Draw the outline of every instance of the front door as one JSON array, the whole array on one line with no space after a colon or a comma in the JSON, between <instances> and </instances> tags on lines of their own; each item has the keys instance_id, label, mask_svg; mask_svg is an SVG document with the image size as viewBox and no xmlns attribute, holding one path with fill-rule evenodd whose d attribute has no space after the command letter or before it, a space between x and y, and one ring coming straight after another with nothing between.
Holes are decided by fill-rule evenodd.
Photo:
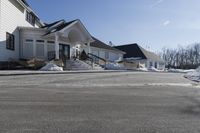
<instances>
[{"instance_id":1,"label":"front door","mask_svg":"<svg viewBox=\"0 0 200 133\"><path fill-rule=\"evenodd\" d=\"M59 44L59 58L62 59L62 60L65 65L66 61L66 60L70 59L70 46L65 44Z\"/></svg>"}]
</instances>

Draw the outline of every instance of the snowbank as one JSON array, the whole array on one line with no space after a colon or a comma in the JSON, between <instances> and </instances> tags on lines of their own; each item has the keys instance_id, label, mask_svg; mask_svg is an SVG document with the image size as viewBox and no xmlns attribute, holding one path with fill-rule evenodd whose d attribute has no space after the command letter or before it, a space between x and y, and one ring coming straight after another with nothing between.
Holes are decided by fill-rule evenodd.
<instances>
[{"instance_id":1,"label":"snowbank","mask_svg":"<svg viewBox=\"0 0 200 133\"><path fill-rule=\"evenodd\" d=\"M194 71L193 72L189 72L185 75L183 76L186 78L193 81L200 82L200 67L198 68Z\"/></svg>"},{"instance_id":2,"label":"snowbank","mask_svg":"<svg viewBox=\"0 0 200 133\"><path fill-rule=\"evenodd\" d=\"M148 72L148 69L146 68L138 68L135 70L139 71Z\"/></svg>"},{"instance_id":3,"label":"snowbank","mask_svg":"<svg viewBox=\"0 0 200 133\"><path fill-rule=\"evenodd\" d=\"M41 68L40 71L63 71L63 68L58 66L53 63L48 63L48 64Z\"/></svg>"},{"instance_id":4,"label":"snowbank","mask_svg":"<svg viewBox=\"0 0 200 133\"><path fill-rule=\"evenodd\" d=\"M159 70L154 67L150 67L149 69L148 67L148 71L155 72L161 72L161 70Z\"/></svg>"},{"instance_id":5,"label":"snowbank","mask_svg":"<svg viewBox=\"0 0 200 133\"><path fill-rule=\"evenodd\" d=\"M194 72L196 70L192 69L187 70L179 69L168 69L168 72L177 73L187 73Z\"/></svg>"},{"instance_id":6,"label":"snowbank","mask_svg":"<svg viewBox=\"0 0 200 133\"><path fill-rule=\"evenodd\" d=\"M124 70L126 69L119 64L117 63L107 63L105 66L106 69L109 70Z\"/></svg>"}]
</instances>

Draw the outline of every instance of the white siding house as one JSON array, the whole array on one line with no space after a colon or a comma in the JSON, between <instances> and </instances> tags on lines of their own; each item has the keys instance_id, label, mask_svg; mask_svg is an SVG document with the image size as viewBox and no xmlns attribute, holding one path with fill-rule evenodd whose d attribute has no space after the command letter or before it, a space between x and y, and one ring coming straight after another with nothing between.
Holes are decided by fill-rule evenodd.
<instances>
[{"instance_id":1,"label":"white siding house","mask_svg":"<svg viewBox=\"0 0 200 133\"><path fill-rule=\"evenodd\" d=\"M115 48L109 46L103 42L93 37L93 38L95 41L91 43L91 53L110 62L114 62L118 60L122 59L125 53L125 52L122 51Z\"/></svg>"},{"instance_id":2,"label":"white siding house","mask_svg":"<svg viewBox=\"0 0 200 133\"><path fill-rule=\"evenodd\" d=\"M114 47L125 52L127 53L124 56L124 66L128 69L133 69L141 67L151 68L154 67L161 70L165 69L165 61L159 57L159 56L152 52L146 50L137 44L129 44L125 45L122 45Z\"/></svg>"},{"instance_id":3,"label":"white siding house","mask_svg":"<svg viewBox=\"0 0 200 133\"><path fill-rule=\"evenodd\" d=\"M0 61L8 61L10 58L15 59L19 59L20 54L20 39L18 26L35 27L40 27L38 26L43 24L38 22L37 22L34 24L33 25L29 23L26 19L27 13L31 13L35 18L35 21L37 21L37 18L35 14L29 9L28 8L26 4L19 0L0 0L0 54ZM12 34L14 37L14 47L11 49L7 48L6 45L6 35L7 33Z\"/></svg>"},{"instance_id":4,"label":"white siding house","mask_svg":"<svg viewBox=\"0 0 200 133\"><path fill-rule=\"evenodd\" d=\"M84 50L86 54L93 54L107 61L114 61L122 57L123 57L124 52L111 47L92 37L80 20L75 20L68 22L64 20L57 21L53 23L47 24L43 24L38 17L30 7L26 1L27 0L0 0L0 70L2 64L8 63L10 61L16 61L20 59L30 59L37 58L45 60L53 60L51 59L61 60L64 62L72 58L80 58L80 57Z\"/></svg>"}]
</instances>

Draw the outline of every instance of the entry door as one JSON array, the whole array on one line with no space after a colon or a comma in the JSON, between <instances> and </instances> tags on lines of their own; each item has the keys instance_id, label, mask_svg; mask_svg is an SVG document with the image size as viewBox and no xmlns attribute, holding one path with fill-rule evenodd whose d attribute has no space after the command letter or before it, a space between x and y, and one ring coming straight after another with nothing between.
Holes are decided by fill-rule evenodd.
<instances>
[{"instance_id":1,"label":"entry door","mask_svg":"<svg viewBox=\"0 0 200 133\"><path fill-rule=\"evenodd\" d=\"M70 59L70 46L65 44L59 44L59 58L63 60L63 62L66 62L66 60Z\"/></svg>"}]
</instances>

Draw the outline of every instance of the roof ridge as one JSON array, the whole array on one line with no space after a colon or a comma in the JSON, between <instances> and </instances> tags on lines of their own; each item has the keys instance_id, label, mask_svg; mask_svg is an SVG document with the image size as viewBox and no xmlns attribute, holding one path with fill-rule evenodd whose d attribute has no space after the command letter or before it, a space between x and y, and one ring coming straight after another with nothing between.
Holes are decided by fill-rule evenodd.
<instances>
[{"instance_id":1,"label":"roof ridge","mask_svg":"<svg viewBox=\"0 0 200 133\"><path fill-rule=\"evenodd\" d=\"M130 43L130 44L118 45L114 47L126 46L133 45L138 45L138 43Z\"/></svg>"}]
</instances>

